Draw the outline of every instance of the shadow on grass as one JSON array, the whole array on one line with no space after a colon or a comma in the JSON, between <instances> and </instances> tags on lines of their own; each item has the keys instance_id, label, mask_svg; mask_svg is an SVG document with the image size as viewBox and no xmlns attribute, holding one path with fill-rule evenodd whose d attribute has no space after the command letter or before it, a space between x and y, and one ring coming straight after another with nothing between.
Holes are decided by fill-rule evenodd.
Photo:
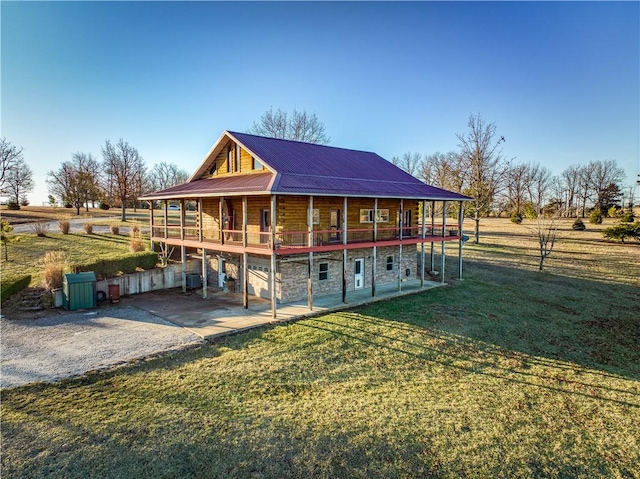
<instances>
[{"instance_id":1,"label":"shadow on grass","mask_svg":"<svg viewBox=\"0 0 640 479\"><path fill-rule=\"evenodd\" d=\"M428 334L437 331L468 340L469 347L478 348L477 341L508 351L518 352L533 357L575 364L640 381L640 296L635 285L598 281L592 278L561 276L482 262L466 261L466 281L451 283L450 287L362 307L358 311L364 315L389 322L398 322L418 326Z\"/></svg>"}]
</instances>

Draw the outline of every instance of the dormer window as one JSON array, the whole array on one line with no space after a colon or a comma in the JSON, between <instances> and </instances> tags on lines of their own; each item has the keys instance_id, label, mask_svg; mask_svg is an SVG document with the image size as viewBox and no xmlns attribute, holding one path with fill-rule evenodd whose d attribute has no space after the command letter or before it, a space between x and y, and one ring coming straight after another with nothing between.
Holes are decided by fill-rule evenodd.
<instances>
[{"instance_id":1,"label":"dormer window","mask_svg":"<svg viewBox=\"0 0 640 479\"><path fill-rule=\"evenodd\" d=\"M255 158L253 156L252 159L252 170L261 170L264 168L261 162Z\"/></svg>"}]
</instances>

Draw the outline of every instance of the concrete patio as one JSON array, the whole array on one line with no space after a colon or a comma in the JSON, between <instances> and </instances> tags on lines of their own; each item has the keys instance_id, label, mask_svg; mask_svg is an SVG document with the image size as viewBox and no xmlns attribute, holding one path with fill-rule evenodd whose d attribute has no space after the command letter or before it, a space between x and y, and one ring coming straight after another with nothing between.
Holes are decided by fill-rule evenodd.
<instances>
[{"instance_id":1,"label":"concrete patio","mask_svg":"<svg viewBox=\"0 0 640 479\"><path fill-rule=\"evenodd\" d=\"M273 324L349 308L365 304L389 299L430 289L445 285L439 282L425 281L424 287L420 287L420 280L404 281L400 292L397 284L378 286L375 298L371 297L371 289L365 289L347 293L347 303L343 303L341 293L314 298L313 309L309 310L306 300L278 305L275 320L272 316L270 301L260 298L250 297L248 310L242 307L242 295L237 293L228 293L212 288L208 292L208 297L203 300L201 289L185 293L178 289L160 291L121 298L124 304L131 304L182 327L205 339L209 339L269 324Z\"/></svg>"}]
</instances>

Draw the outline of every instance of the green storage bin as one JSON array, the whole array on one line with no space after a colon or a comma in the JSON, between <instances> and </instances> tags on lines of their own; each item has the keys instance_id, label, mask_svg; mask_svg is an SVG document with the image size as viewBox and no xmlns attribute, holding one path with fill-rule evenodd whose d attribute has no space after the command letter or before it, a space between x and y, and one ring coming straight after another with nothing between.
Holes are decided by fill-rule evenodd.
<instances>
[{"instance_id":1,"label":"green storage bin","mask_svg":"<svg viewBox=\"0 0 640 479\"><path fill-rule=\"evenodd\" d=\"M63 307L68 310L90 309L97 307L96 288L96 277L95 272L84 272L73 274L65 274L63 278Z\"/></svg>"}]
</instances>

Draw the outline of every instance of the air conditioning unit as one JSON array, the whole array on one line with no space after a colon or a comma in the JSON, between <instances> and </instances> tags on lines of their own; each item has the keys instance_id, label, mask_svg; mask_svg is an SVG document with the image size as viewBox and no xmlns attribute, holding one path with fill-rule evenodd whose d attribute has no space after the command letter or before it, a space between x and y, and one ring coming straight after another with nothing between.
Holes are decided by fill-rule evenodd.
<instances>
[{"instance_id":1,"label":"air conditioning unit","mask_svg":"<svg viewBox=\"0 0 640 479\"><path fill-rule=\"evenodd\" d=\"M201 288L202 286L202 279L200 275L196 274L187 274L186 277L186 288L188 289L192 289Z\"/></svg>"}]
</instances>

